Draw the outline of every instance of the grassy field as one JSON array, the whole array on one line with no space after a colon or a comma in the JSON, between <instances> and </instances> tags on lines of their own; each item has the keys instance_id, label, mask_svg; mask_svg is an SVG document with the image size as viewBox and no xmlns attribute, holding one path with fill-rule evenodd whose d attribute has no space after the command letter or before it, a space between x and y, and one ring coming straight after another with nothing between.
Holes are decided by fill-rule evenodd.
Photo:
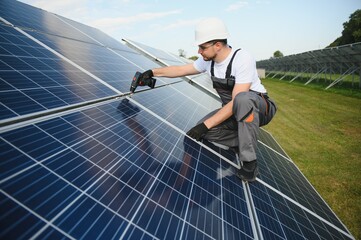
<instances>
[{"instance_id":1,"label":"grassy field","mask_svg":"<svg viewBox=\"0 0 361 240\"><path fill-rule=\"evenodd\" d=\"M264 79L263 82L272 98L277 102L278 111L274 119L265 129L272 133L275 138L341 220L352 233L356 239L361 239L361 96L361 90L353 90L352 97L347 96L348 91L336 90L325 90L315 87L305 86L274 79Z\"/></svg>"}]
</instances>

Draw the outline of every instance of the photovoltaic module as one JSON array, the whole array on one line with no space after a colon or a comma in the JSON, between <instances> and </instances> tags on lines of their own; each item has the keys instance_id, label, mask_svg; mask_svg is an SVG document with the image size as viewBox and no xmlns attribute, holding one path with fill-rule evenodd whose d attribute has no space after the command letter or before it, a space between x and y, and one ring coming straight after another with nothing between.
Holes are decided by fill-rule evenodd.
<instances>
[{"instance_id":1,"label":"photovoltaic module","mask_svg":"<svg viewBox=\"0 0 361 240\"><path fill-rule=\"evenodd\" d=\"M188 79L157 79L156 89L136 92L130 99L129 88L134 72L182 62L175 56L167 55L162 51L129 40L122 44L96 29L16 1L4 0L0 2L0 143L1 239L230 239L355 239L269 133L261 129L257 153L261 176L252 184L242 182L233 174L239 164L233 153L214 146L207 142L196 142L184 134L204 115L221 106L220 101L206 83L206 76L198 76Z\"/></svg>"}]
</instances>

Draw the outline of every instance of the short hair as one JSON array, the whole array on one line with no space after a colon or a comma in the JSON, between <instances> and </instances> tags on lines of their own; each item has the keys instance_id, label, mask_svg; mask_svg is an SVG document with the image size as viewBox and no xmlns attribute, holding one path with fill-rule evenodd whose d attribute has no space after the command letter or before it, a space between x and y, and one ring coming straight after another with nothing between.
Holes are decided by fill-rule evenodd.
<instances>
[{"instance_id":1,"label":"short hair","mask_svg":"<svg viewBox=\"0 0 361 240\"><path fill-rule=\"evenodd\" d=\"M215 41L220 42L224 44L225 45L227 45L227 39L220 39Z\"/></svg>"},{"instance_id":2,"label":"short hair","mask_svg":"<svg viewBox=\"0 0 361 240\"><path fill-rule=\"evenodd\" d=\"M214 39L216 40L211 40L206 43L213 43L216 44L214 43L219 42L223 44L223 45L227 45L227 39Z\"/></svg>"}]
</instances>

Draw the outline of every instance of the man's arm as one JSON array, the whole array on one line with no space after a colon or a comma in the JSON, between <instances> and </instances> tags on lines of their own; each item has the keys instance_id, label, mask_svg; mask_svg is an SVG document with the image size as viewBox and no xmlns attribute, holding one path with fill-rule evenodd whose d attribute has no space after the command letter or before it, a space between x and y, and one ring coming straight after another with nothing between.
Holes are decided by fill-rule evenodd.
<instances>
[{"instance_id":1,"label":"man's arm","mask_svg":"<svg viewBox=\"0 0 361 240\"><path fill-rule=\"evenodd\" d=\"M216 126L226 120L233 115L233 102L234 98L237 94L241 92L248 92L251 85L251 83L243 83L241 84L235 84L234 88L232 92L232 100L224 106L215 114L206 120L205 119L204 123L208 129L209 129Z\"/></svg>"},{"instance_id":2,"label":"man's arm","mask_svg":"<svg viewBox=\"0 0 361 240\"><path fill-rule=\"evenodd\" d=\"M152 69L153 75L156 77L167 77L172 78L185 76L190 75L198 74L199 72L194 68L193 63L191 63L189 64L177 66L171 66L160 68L158 68Z\"/></svg>"}]
</instances>

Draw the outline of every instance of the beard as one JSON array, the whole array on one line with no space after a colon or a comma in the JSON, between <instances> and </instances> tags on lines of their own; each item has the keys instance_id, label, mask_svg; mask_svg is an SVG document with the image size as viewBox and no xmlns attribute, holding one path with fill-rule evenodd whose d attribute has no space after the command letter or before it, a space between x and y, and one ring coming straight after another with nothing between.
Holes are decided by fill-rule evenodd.
<instances>
[{"instance_id":1,"label":"beard","mask_svg":"<svg viewBox=\"0 0 361 240\"><path fill-rule=\"evenodd\" d=\"M215 59L216 55L210 57L202 56L204 61L211 61Z\"/></svg>"}]
</instances>

